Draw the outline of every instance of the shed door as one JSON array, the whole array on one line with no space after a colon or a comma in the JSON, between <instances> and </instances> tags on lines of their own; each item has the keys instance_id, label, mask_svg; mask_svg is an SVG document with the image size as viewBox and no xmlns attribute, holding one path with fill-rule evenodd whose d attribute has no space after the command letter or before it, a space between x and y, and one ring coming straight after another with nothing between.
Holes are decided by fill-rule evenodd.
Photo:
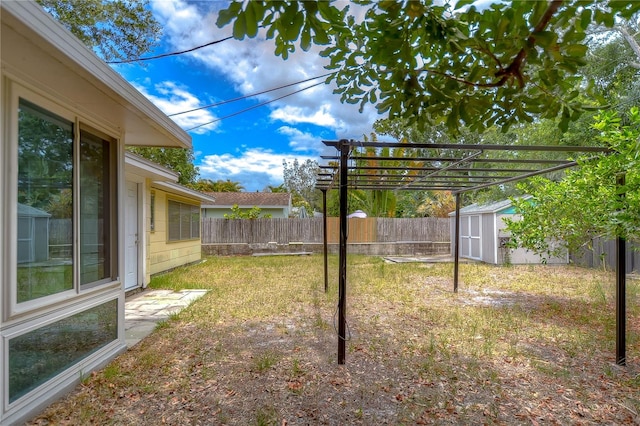
<instances>
[{"instance_id":1,"label":"shed door","mask_svg":"<svg viewBox=\"0 0 640 426\"><path fill-rule=\"evenodd\" d=\"M136 183L127 181L126 186L125 217L125 290L129 290L138 286L138 224L139 220L138 215L138 187Z\"/></svg>"},{"instance_id":2,"label":"shed door","mask_svg":"<svg viewBox=\"0 0 640 426\"><path fill-rule=\"evenodd\" d=\"M461 217L461 231L460 235L461 251L461 256L464 257L480 260L481 258L481 221L479 215L472 215L474 216Z\"/></svg>"}]
</instances>

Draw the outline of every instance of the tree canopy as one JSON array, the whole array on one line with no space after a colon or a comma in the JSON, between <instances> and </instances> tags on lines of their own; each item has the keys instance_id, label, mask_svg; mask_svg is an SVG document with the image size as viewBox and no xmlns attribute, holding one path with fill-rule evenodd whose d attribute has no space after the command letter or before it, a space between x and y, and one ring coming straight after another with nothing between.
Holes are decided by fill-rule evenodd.
<instances>
[{"instance_id":1,"label":"tree canopy","mask_svg":"<svg viewBox=\"0 0 640 426\"><path fill-rule=\"evenodd\" d=\"M149 0L36 0L44 9L60 22L85 44L91 47L106 61L117 60L128 60L140 58L143 54L152 50L159 40L161 33L161 27L148 7Z\"/></svg>"},{"instance_id":2,"label":"tree canopy","mask_svg":"<svg viewBox=\"0 0 640 426\"><path fill-rule=\"evenodd\" d=\"M581 167L568 172L563 180L555 181L540 177L521 183L520 187L525 193L533 195L530 199L514 199L516 211L522 215L522 221L509 221L508 228L512 234L512 247L525 247L544 255L556 255L588 246L595 237L613 238L619 236L632 240L640 236L640 218L637 213L640 209L640 109L633 107L624 123L615 112L602 113L594 127L599 133L599 139L612 150L611 154L592 160L581 160ZM625 180L622 185L617 181L622 175Z\"/></svg>"},{"instance_id":3,"label":"tree canopy","mask_svg":"<svg viewBox=\"0 0 640 426\"><path fill-rule=\"evenodd\" d=\"M310 212L314 211L317 207L318 199L318 191L315 187L316 183L316 177L319 169L318 162L308 159L301 163L295 159L291 162L283 161L283 185L292 195L292 203L294 207L304 206Z\"/></svg>"},{"instance_id":4,"label":"tree canopy","mask_svg":"<svg viewBox=\"0 0 640 426\"><path fill-rule=\"evenodd\" d=\"M360 105L375 104L379 112L422 124L444 123L454 132L463 124L473 131L480 131L493 126L507 128L515 123L533 121L535 117L556 118L563 130L585 110L606 102L594 97L588 102L579 96L581 90L588 91L592 86L576 71L584 64L587 51L587 30L592 24L612 29L617 20L629 18L640 9L640 2L571 0L495 2L483 10L471 0L443 3L433 0L401 1L378 1L362 0L340 3L324 1L258 1L233 2L218 15L217 26L232 24L234 38L257 37L261 27L266 28L265 38L275 40L275 53L284 59L298 47L307 51L313 44L326 46L321 55L329 59L328 68L336 71L327 80L334 80L343 101Z\"/></svg>"},{"instance_id":5,"label":"tree canopy","mask_svg":"<svg viewBox=\"0 0 640 426\"><path fill-rule=\"evenodd\" d=\"M198 179L195 183L188 185L191 187L199 191L206 192L240 192L244 189L243 185L239 182L231 181L230 179L213 181L209 179Z\"/></svg>"},{"instance_id":6,"label":"tree canopy","mask_svg":"<svg viewBox=\"0 0 640 426\"><path fill-rule=\"evenodd\" d=\"M130 145L127 149L152 161L173 170L179 174L178 183L189 186L194 185L199 174L199 169L193 165L194 154L192 149L174 148L138 147L132 147Z\"/></svg>"}]
</instances>

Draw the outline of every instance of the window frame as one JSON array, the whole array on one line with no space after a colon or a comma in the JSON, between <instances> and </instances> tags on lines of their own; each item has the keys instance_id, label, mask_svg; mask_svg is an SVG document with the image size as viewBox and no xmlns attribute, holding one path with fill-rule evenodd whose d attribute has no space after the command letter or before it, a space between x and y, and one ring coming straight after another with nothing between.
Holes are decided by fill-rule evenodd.
<instances>
[{"instance_id":1,"label":"window frame","mask_svg":"<svg viewBox=\"0 0 640 426\"><path fill-rule=\"evenodd\" d=\"M166 239L167 243L174 243L198 240L201 238L201 233L200 229L201 223L201 219L200 205L190 203L175 198L167 197L167 206L166 213L167 217L166 221L167 225ZM171 216L170 207L171 203L177 203L180 209L178 221L180 225L180 234L179 238L171 238ZM195 210L197 210L198 218L198 232L197 236L193 236L194 223L192 219ZM183 223L187 217L189 224L184 226L188 229L188 237L183 237ZM188 211L183 211L183 207L188 207Z\"/></svg>"},{"instance_id":2,"label":"window frame","mask_svg":"<svg viewBox=\"0 0 640 426\"><path fill-rule=\"evenodd\" d=\"M152 189L151 191L150 189L150 232L153 233L155 232L155 217L156 195L156 191Z\"/></svg>"},{"instance_id":3,"label":"window frame","mask_svg":"<svg viewBox=\"0 0 640 426\"><path fill-rule=\"evenodd\" d=\"M12 201L4 204L5 241L2 248L5 254L2 278L10 285L3 286L3 296L8 303L2 321L6 323L25 315L34 315L53 306L66 301L80 299L92 292L119 286L119 271L120 257L118 252L119 238L119 176L122 172L120 162L119 138L110 135L108 130L103 131L79 113L71 110L13 80L5 79L4 84L7 93L4 101L6 142L2 148L4 156L2 167L6 170L5 175L9 177L3 183L7 199ZM73 282L72 288L52 294L18 303L17 266L18 257L17 248L18 234L17 230L18 170L17 166L19 134L19 107L21 99L72 123L73 129L72 179L73 185L72 244ZM109 230L110 246L108 255L110 256L109 277L81 286L80 273L80 200L80 137L82 132L87 132L95 136L107 139L111 145L109 152L109 162L110 176L107 184L112 201L109 211Z\"/></svg>"}]
</instances>

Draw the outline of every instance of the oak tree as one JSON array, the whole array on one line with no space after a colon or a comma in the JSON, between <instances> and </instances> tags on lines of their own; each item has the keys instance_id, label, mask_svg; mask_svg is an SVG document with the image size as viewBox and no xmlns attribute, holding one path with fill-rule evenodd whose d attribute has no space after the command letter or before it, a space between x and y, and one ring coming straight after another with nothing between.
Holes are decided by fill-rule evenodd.
<instances>
[{"instance_id":1,"label":"oak tree","mask_svg":"<svg viewBox=\"0 0 640 426\"><path fill-rule=\"evenodd\" d=\"M494 126L506 128L517 122L531 122L536 118L558 118L563 130L585 110L595 106L579 97L581 90L589 89L577 69L584 64L587 51L587 30L592 24L612 28L618 19L627 19L640 9L640 2L567 0L495 2L482 10L470 0L443 3L433 0L399 1L394 0L341 2L317 1L257 1L232 3L218 15L217 26L233 25L233 36L237 39L262 35L275 41L275 54L285 59L298 47L307 51L313 44L326 46L321 55L329 59L328 69L336 71L327 79L335 82L342 101L362 105L373 103L380 112L421 124L445 123L454 132L463 124L475 132Z\"/></svg>"}]
</instances>

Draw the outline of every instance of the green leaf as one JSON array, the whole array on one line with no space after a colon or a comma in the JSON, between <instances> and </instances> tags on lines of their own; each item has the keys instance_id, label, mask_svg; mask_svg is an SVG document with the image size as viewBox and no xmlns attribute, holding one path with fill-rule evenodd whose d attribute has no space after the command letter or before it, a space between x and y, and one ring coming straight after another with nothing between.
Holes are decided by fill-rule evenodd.
<instances>
[{"instance_id":1,"label":"green leaf","mask_svg":"<svg viewBox=\"0 0 640 426\"><path fill-rule=\"evenodd\" d=\"M314 17L309 17L308 20L309 23L314 32L314 36L313 39L314 43L321 45L328 44L329 42L329 38L327 33L320 22Z\"/></svg>"},{"instance_id":2,"label":"green leaf","mask_svg":"<svg viewBox=\"0 0 640 426\"><path fill-rule=\"evenodd\" d=\"M233 18L237 16L240 11L242 7L242 2L232 2L228 8L220 11L217 19L216 24L219 28L221 28L230 23Z\"/></svg>"},{"instance_id":3,"label":"green leaf","mask_svg":"<svg viewBox=\"0 0 640 426\"><path fill-rule=\"evenodd\" d=\"M576 57L581 58L585 56L587 52L588 48L586 45L576 44L572 44L574 45L570 45L564 46L563 51L564 49L565 54L571 57Z\"/></svg>"},{"instance_id":4,"label":"green leaf","mask_svg":"<svg viewBox=\"0 0 640 426\"><path fill-rule=\"evenodd\" d=\"M247 32L246 29L246 22L245 13L241 12L238 16L234 23L233 28L233 35L234 39L243 40Z\"/></svg>"},{"instance_id":5,"label":"green leaf","mask_svg":"<svg viewBox=\"0 0 640 426\"><path fill-rule=\"evenodd\" d=\"M470 5L474 3L477 0L457 0L459 1L455 2L454 10L458 10Z\"/></svg>"},{"instance_id":6,"label":"green leaf","mask_svg":"<svg viewBox=\"0 0 640 426\"><path fill-rule=\"evenodd\" d=\"M311 38L309 25L305 25L305 26L302 31L301 36L300 46L303 51L307 51L310 49L311 45Z\"/></svg>"},{"instance_id":7,"label":"green leaf","mask_svg":"<svg viewBox=\"0 0 640 426\"><path fill-rule=\"evenodd\" d=\"M245 16L245 27L246 35L251 38L257 36L258 26L256 18L256 14L255 5L259 4L259 2L249 2L246 9Z\"/></svg>"},{"instance_id":8,"label":"green leaf","mask_svg":"<svg viewBox=\"0 0 640 426\"><path fill-rule=\"evenodd\" d=\"M535 34L535 43L547 49L554 46L557 42L557 34L552 31L542 31Z\"/></svg>"},{"instance_id":9,"label":"green leaf","mask_svg":"<svg viewBox=\"0 0 640 426\"><path fill-rule=\"evenodd\" d=\"M457 108L453 108L453 110L451 111L447 117L446 124L449 130L454 131L454 132L458 131L459 123L458 119L459 119Z\"/></svg>"},{"instance_id":10,"label":"green leaf","mask_svg":"<svg viewBox=\"0 0 640 426\"><path fill-rule=\"evenodd\" d=\"M586 30L591 22L592 18L592 11L591 9L587 9L585 8L582 12L582 13L580 17L580 22L581 30Z\"/></svg>"}]
</instances>

